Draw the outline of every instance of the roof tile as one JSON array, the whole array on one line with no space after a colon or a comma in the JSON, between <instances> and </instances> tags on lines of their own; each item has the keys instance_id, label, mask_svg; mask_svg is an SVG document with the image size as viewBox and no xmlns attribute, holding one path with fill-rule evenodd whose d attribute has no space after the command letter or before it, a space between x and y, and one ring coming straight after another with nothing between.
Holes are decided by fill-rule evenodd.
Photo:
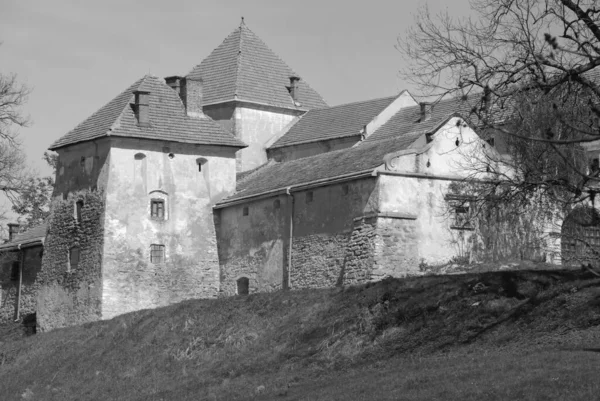
<instances>
[{"instance_id":1,"label":"roof tile","mask_svg":"<svg viewBox=\"0 0 600 401\"><path fill-rule=\"evenodd\" d=\"M235 193L221 202L224 204L237 199L300 184L305 184L320 180L377 168L384 163L383 158L387 153L406 149L417 139L419 135L408 135L370 143L362 143L358 146L281 163L275 163L271 162L245 177L239 182Z\"/></svg>"},{"instance_id":2,"label":"roof tile","mask_svg":"<svg viewBox=\"0 0 600 401\"><path fill-rule=\"evenodd\" d=\"M359 136L360 130L397 98L395 96L364 101L351 103L327 108L310 110L304 115L291 127L289 131L270 146L271 149L299 144L333 139L351 136Z\"/></svg>"},{"instance_id":3,"label":"roof tile","mask_svg":"<svg viewBox=\"0 0 600 401\"><path fill-rule=\"evenodd\" d=\"M290 76L299 76L284 62L256 35L243 23L236 29L206 58L186 76L193 79L203 79L203 100L205 104L218 103L237 99L280 107L303 110L327 106L323 98L303 80L299 81L299 98L300 106L295 105L287 88L290 84Z\"/></svg>"},{"instance_id":4,"label":"roof tile","mask_svg":"<svg viewBox=\"0 0 600 401\"><path fill-rule=\"evenodd\" d=\"M49 148L53 150L65 146L106 136L117 136L160 140L186 143L231 146L241 148L247 146L225 130L217 123L208 117L196 118L188 117L182 102L177 94L161 79L151 76L146 76L136 82L68 133L53 143ZM150 127L144 127L138 126L132 105L134 100L133 92L141 89L150 91Z\"/></svg>"}]
</instances>

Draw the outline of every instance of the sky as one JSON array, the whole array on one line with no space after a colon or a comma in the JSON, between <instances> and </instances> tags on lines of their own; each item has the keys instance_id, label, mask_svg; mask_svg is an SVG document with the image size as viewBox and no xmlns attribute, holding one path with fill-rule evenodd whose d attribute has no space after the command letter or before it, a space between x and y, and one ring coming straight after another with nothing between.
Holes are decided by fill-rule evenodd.
<instances>
[{"instance_id":1,"label":"sky","mask_svg":"<svg viewBox=\"0 0 600 401\"><path fill-rule=\"evenodd\" d=\"M239 25L242 15L247 26L332 105L393 95L404 89L415 90L399 79L398 72L405 62L395 47L398 38L414 21L414 14L426 1L378 0L356 2L323 0L319 1L288 2L283 0L204 0L200 1L118 0L0 0L0 73L16 73L21 81L33 90L23 111L32 118L32 126L20 130L29 163L43 174L51 173L41 158L47 147L148 72L159 77L186 74L224 40ZM468 13L468 0L439 1L430 0L426 2L434 13L451 5L451 12L458 15Z\"/></svg>"}]
</instances>

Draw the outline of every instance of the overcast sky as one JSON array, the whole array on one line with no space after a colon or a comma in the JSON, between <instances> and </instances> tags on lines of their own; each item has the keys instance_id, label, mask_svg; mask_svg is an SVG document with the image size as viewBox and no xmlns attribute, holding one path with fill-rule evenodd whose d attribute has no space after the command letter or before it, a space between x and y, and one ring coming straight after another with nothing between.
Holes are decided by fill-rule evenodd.
<instances>
[{"instance_id":1,"label":"overcast sky","mask_svg":"<svg viewBox=\"0 0 600 401\"><path fill-rule=\"evenodd\" d=\"M392 95L407 87L397 76L403 60L394 46L398 37L412 24L414 14L423 1L375 0L358 2L321 0L317 1L288 2L281 0L204 0L200 1L164 0L127 1L123 0L0 0L0 73L15 72L33 91L25 110L32 118L34 125L21 131L29 162L44 173L48 172L41 160L42 154L52 142L67 132L138 79L149 72L160 77L186 74L215 48L239 25L242 15L247 26L332 105ZM443 1L429 0L428 4L433 11L450 6L452 14L468 13L468 0Z\"/></svg>"}]
</instances>

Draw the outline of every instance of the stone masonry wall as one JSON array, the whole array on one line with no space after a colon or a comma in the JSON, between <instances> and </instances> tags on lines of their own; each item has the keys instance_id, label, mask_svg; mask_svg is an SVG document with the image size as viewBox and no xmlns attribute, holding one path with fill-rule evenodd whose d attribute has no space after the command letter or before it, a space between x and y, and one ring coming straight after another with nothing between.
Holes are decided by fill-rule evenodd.
<instances>
[{"instance_id":1,"label":"stone masonry wall","mask_svg":"<svg viewBox=\"0 0 600 401\"><path fill-rule=\"evenodd\" d=\"M48 221L48 230L42 262L43 268L38 275L37 284L39 288L37 299L37 323L41 331L98 320L101 312L101 292L102 282L101 278L103 233L104 193L95 191L83 190L69 194L66 200L55 198L51 206L51 214ZM72 247L80 247L79 263L76 268L70 268L69 253ZM75 205L77 201L83 201L83 207L81 211L81 221L77 221L75 213Z\"/></svg>"},{"instance_id":2,"label":"stone masonry wall","mask_svg":"<svg viewBox=\"0 0 600 401\"><path fill-rule=\"evenodd\" d=\"M370 280L373 281L381 280L387 277L402 277L415 274L421 274L419 267L420 260L418 252L418 237L416 219L411 218L391 217L378 216L376 234L374 240L374 262L371 274Z\"/></svg>"},{"instance_id":3,"label":"stone masonry wall","mask_svg":"<svg viewBox=\"0 0 600 401\"><path fill-rule=\"evenodd\" d=\"M218 239L220 270L221 295L237 295L237 279L244 277L249 278L249 292L268 292L287 287L287 265L290 203L288 196L282 195L268 198L226 208L217 211L217 222L216 227ZM243 214L245 207L247 214Z\"/></svg>"},{"instance_id":4,"label":"stone masonry wall","mask_svg":"<svg viewBox=\"0 0 600 401\"><path fill-rule=\"evenodd\" d=\"M41 268L42 248L40 245L35 247L25 248L20 251L6 252L0 256L2 261L0 267L0 323L11 321L15 319L18 299L18 292L19 280L11 280L11 271L13 261L18 261L19 257L24 257L23 272L21 287L21 294L19 318L22 318L28 315L36 312L36 298L37 286L35 280Z\"/></svg>"},{"instance_id":5,"label":"stone masonry wall","mask_svg":"<svg viewBox=\"0 0 600 401\"><path fill-rule=\"evenodd\" d=\"M339 282L346 253L346 249L350 238L351 232L348 230L340 233L330 234L317 234L309 235L297 238L293 241L293 250L291 276L291 288L319 288L334 287Z\"/></svg>"},{"instance_id":6,"label":"stone masonry wall","mask_svg":"<svg viewBox=\"0 0 600 401\"><path fill-rule=\"evenodd\" d=\"M346 248L343 279L342 285L351 285L364 283L370 281L374 263L374 258L375 240L377 225L377 218L361 216L354 219L354 225L351 237Z\"/></svg>"}]
</instances>

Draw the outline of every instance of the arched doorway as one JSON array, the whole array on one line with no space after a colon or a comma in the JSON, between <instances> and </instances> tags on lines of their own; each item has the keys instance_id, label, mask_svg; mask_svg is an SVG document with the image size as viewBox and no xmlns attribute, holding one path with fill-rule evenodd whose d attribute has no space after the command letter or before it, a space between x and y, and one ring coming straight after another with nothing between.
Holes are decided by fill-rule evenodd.
<instances>
[{"instance_id":1,"label":"arched doorway","mask_svg":"<svg viewBox=\"0 0 600 401\"><path fill-rule=\"evenodd\" d=\"M246 277L242 277L238 279L237 280L237 294L240 295L248 295L249 293L249 279Z\"/></svg>"},{"instance_id":2,"label":"arched doorway","mask_svg":"<svg viewBox=\"0 0 600 401\"><path fill-rule=\"evenodd\" d=\"M562 225L561 234L561 257L563 266L568 267L580 267L582 264L596 266L600 266L600 215L596 210L590 207L581 206L576 208L567 216Z\"/></svg>"}]
</instances>

